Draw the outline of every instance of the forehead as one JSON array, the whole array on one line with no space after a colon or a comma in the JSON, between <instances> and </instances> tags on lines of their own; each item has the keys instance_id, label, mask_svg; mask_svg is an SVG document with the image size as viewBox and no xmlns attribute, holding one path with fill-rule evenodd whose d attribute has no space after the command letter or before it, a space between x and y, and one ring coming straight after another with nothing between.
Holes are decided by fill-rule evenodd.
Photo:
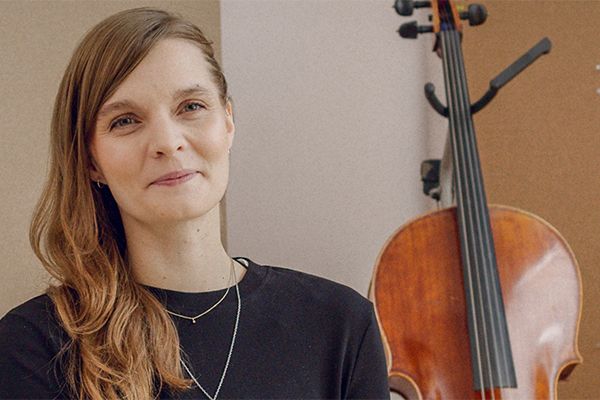
<instances>
[{"instance_id":1,"label":"forehead","mask_svg":"<svg viewBox=\"0 0 600 400\"><path fill-rule=\"evenodd\" d=\"M159 96L172 96L183 89L194 87L204 88L207 95L218 96L218 90L212 78L209 64L200 48L192 42L184 39L163 39L157 43L120 85L105 104L132 99L141 101L153 99Z\"/></svg>"}]
</instances>

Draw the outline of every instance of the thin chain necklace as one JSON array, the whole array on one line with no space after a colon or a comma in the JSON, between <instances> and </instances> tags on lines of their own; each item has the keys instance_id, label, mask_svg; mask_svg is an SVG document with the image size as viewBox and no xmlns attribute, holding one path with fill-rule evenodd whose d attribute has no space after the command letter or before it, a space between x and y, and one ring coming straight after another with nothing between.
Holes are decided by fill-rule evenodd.
<instances>
[{"instance_id":1,"label":"thin chain necklace","mask_svg":"<svg viewBox=\"0 0 600 400\"><path fill-rule=\"evenodd\" d=\"M214 396L210 396L210 395L200 384L194 376L182 358L181 362L184 368L195 383L202 392L211 400L216 400L217 398L225 378L227 372L234 347L235 341L236 339L241 309L241 298L237 280L237 277L235 273L235 269L234 267L233 272L237 296L238 304L235 323L230 347L226 362L221 376L220 381L216 390ZM233 265L233 259L232 261L232 267Z\"/></svg>"},{"instance_id":2,"label":"thin chain necklace","mask_svg":"<svg viewBox=\"0 0 600 400\"><path fill-rule=\"evenodd\" d=\"M231 269L230 274L227 285L227 289L222 297L213 305L203 312L193 317L183 315L173 312L169 310L165 307L165 309L169 314L185 319L191 320L194 325L197 319L205 315L211 311L219 305L226 297L229 291L231 286L230 287L231 280L235 275L233 260L231 260Z\"/></svg>"}]
</instances>

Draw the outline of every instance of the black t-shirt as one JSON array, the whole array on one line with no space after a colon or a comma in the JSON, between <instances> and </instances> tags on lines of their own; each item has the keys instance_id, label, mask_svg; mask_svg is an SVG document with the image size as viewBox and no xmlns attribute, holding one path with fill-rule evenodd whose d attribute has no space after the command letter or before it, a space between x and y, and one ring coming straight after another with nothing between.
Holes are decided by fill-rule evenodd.
<instances>
[{"instance_id":1,"label":"black t-shirt","mask_svg":"<svg viewBox=\"0 0 600 400\"><path fill-rule=\"evenodd\" d=\"M385 358L372 303L350 288L319 277L280 267L258 265L245 257L236 259L248 268L240 284L241 308L235 344L227 373L219 393L218 398L273 399L359 398L366 399L389 399ZM0 398L66 398L65 380L53 360L68 337L57 321L50 298L44 294L30 300L13 309L0 320ZM176 316L172 317L178 329L181 347L198 382L213 396L218 385L228 355L237 313L237 291L232 287L222 303L194 323ZM197 293L180 292L147 286L171 311L184 315L197 315L222 297L226 290ZM201 390L196 387L175 396L164 388L159 398L207 399Z\"/></svg>"}]
</instances>

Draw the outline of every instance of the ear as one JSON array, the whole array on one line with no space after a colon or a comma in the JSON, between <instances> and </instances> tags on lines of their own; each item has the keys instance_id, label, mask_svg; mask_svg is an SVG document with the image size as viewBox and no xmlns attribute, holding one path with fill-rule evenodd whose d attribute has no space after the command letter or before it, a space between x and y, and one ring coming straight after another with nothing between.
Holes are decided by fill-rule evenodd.
<instances>
[{"instance_id":1,"label":"ear","mask_svg":"<svg viewBox=\"0 0 600 400\"><path fill-rule=\"evenodd\" d=\"M91 179L95 182L99 182L105 184L107 184L106 180L100 168L95 160L95 158L93 155L93 151L92 149L90 156L90 164L89 171Z\"/></svg>"},{"instance_id":2,"label":"ear","mask_svg":"<svg viewBox=\"0 0 600 400\"><path fill-rule=\"evenodd\" d=\"M229 145L229 150L232 146L235 133L235 127L233 113L233 108L231 99L228 99L225 106L226 122L226 132L228 137Z\"/></svg>"}]
</instances>

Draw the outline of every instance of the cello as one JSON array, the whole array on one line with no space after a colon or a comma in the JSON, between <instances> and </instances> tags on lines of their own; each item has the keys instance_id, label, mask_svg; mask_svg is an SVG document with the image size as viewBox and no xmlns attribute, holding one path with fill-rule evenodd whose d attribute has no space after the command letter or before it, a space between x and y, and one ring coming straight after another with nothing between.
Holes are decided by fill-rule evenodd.
<instances>
[{"instance_id":1,"label":"cello","mask_svg":"<svg viewBox=\"0 0 600 400\"><path fill-rule=\"evenodd\" d=\"M507 206L487 205L472 115L483 108L495 95L499 89L540 55L549 51L550 43L546 38L490 83L490 91L473 105L470 101L460 40L462 33L461 19L468 19L471 25L477 25L486 20L485 8L472 4L467 11L459 10L452 0L411 1L397 0L395 9L402 15L410 15L416 7L432 7L432 26L419 26L415 23L404 24L400 29L401 36L413 38L422 33L434 32L436 38L434 50L442 57L447 107L437 99L433 85L425 85L426 97L435 110L449 120L449 145L452 168L452 186L455 205L417 217L392 234L377 257L368 297L373 301L385 349L390 389L410 399L555 399L558 380L565 379L582 360L577 348L577 337L581 312L581 278L575 257L568 244L555 228L535 214Z\"/></svg>"}]
</instances>

